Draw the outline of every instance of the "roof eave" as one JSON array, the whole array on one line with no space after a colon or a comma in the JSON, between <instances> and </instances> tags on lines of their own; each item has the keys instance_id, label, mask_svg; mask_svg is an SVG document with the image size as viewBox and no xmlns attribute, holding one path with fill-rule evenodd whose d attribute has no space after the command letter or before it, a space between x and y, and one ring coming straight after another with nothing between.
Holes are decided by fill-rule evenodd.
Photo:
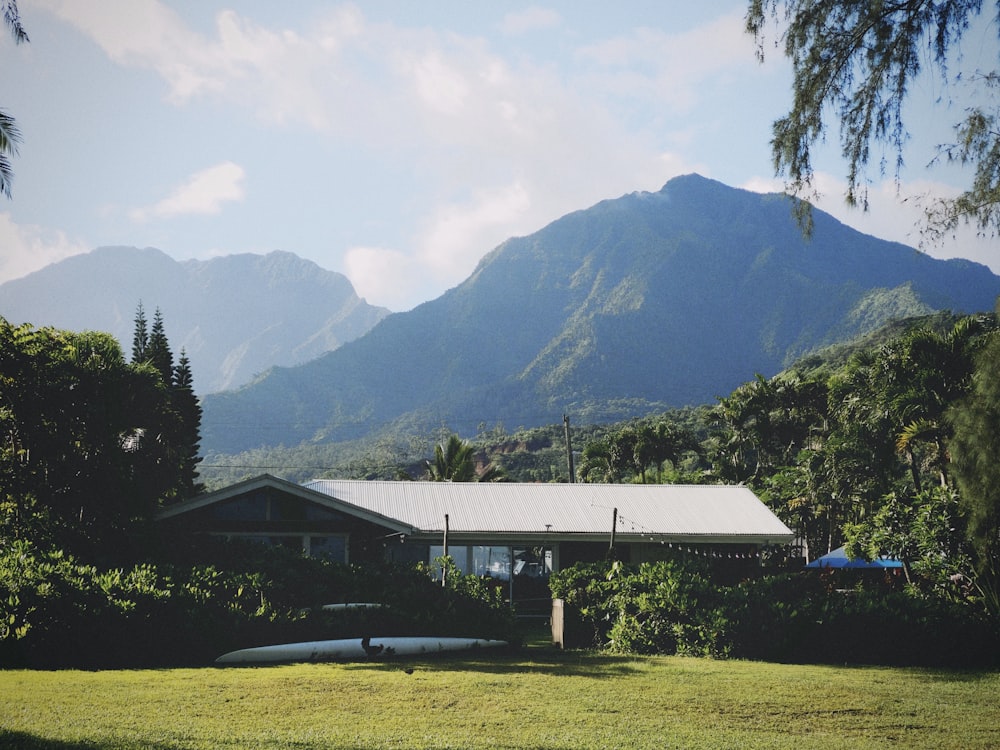
<instances>
[{"instance_id":1,"label":"roof eave","mask_svg":"<svg viewBox=\"0 0 1000 750\"><path fill-rule=\"evenodd\" d=\"M171 518L231 499L245 493L269 487L283 491L317 504L384 527L398 533L412 534L415 530L413 526L401 521L338 499L334 496L267 474L262 474L215 491L203 494L184 502L164 508L156 515L157 521Z\"/></svg>"},{"instance_id":2,"label":"roof eave","mask_svg":"<svg viewBox=\"0 0 1000 750\"><path fill-rule=\"evenodd\" d=\"M617 533L616 538L617 543L678 544L741 544L765 546L790 543L795 538L793 534L642 534ZM540 532L509 530L503 531L448 531L448 543L480 543L496 539L509 544L521 541L534 544L565 542L611 543L608 533L573 532ZM415 530L407 536L412 541L439 543L443 538L443 530Z\"/></svg>"}]
</instances>

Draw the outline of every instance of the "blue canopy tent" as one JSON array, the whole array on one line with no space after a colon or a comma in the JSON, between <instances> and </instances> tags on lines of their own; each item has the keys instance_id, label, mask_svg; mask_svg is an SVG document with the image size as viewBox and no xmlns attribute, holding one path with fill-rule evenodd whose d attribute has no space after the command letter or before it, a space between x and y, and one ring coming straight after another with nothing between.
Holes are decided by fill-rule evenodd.
<instances>
[{"instance_id":1,"label":"blue canopy tent","mask_svg":"<svg viewBox=\"0 0 1000 750\"><path fill-rule=\"evenodd\" d=\"M884 556L870 562L860 558L852 559L847 557L845 548L842 546L820 557L807 564L806 568L825 568L838 569L842 568L859 569L872 569L903 568L903 562L885 557Z\"/></svg>"}]
</instances>

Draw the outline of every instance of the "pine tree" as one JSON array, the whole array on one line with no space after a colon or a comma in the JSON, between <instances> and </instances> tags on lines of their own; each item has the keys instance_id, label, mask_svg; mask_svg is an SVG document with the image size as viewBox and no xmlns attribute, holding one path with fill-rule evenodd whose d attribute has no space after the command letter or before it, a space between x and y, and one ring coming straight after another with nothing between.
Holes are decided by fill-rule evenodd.
<instances>
[{"instance_id":1,"label":"pine tree","mask_svg":"<svg viewBox=\"0 0 1000 750\"><path fill-rule=\"evenodd\" d=\"M149 336L146 317L141 299L136 310L132 351L132 358L131 360L133 364L140 364L146 361L149 341Z\"/></svg>"},{"instance_id":2,"label":"pine tree","mask_svg":"<svg viewBox=\"0 0 1000 750\"><path fill-rule=\"evenodd\" d=\"M199 455L200 445L200 423L202 411L193 389L193 381L189 358L182 348L178 364L175 368L171 393L171 401L179 418L178 431L175 448L180 462L180 472L175 489L176 500L183 500L196 494L202 487L196 483L197 472L196 468L201 459Z\"/></svg>"},{"instance_id":3,"label":"pine tree","mask_svg":"<svg viewBox=\"0 0 1000 750\"><path fill-rule=\"evenodd\" d=\"M155 312L146 350L146 361L150 362L160 374L164 384L169 385L173 380L173 357L165 331L163 319L161 311L158 307Z\"/></svg>"}]
</instances>

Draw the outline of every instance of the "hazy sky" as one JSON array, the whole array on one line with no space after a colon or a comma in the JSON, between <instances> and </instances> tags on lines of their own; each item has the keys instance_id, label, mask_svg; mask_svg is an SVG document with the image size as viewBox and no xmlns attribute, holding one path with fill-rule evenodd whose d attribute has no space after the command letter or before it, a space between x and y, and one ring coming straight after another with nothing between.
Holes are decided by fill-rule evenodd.
<instances>
[{"instance_id":1,"label":"hazy sky","mask_svg":"<svg viewBox=\"0 0 1000 750\"><path fill-rule=\"evenodd\" d=\"M155 246L179 260L245 252L291 251L348 276L367 301L401 311L437 296L466 278L483 255L510 236L529 234L568 212L637 190L656 191L672 176L692 172L754 190L776 190L769 149L770 125L789 105L790 68L776 51L760 66L742 24L746 3L582 0L543 3L386 0L357 3L188 0L19 0L31 44L15 46L7 34L0 41L0 107L15 117L25 137L15 168L14 200L0 199L0 283L101 245ZM933 77L914 88L904 194L954 194L967 178L953 168L924 168L961 114L961 105L946 103L957 91ZM866 232L915 245L918 208L898 202L892 175L872 186L871 213L844 209L835 127L818 159L825 209ZM967 233L929 252L938 257L970 257L1000 271L997 243ZM984 22L972 29L963 46L963 64L997 63L997 29Z\"/></svg>"}]
</instances>

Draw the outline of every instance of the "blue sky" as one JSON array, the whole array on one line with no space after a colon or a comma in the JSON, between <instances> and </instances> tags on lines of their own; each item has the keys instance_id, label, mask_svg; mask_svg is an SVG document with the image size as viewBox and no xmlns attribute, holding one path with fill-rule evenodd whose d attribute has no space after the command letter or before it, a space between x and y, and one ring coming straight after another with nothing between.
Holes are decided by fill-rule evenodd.
<instances>
[{"instance_id":1,"label":"blue sky","mask_svg":"<svg viewBox=\"0 0 1000 750\"><path fill-rule=\"evenodd\" d=\"M436 297L468 276L482 256L509 237L528 234L569 212L637 190L657 190L672 176L695 171L728 184L761 191L781 189L771 170L770 125L789 105L790 70L776 51L761 65L743 28L744 3L607 1L529 3L384 0L373 2L216 2L212 0L19 0L31 44L17 46L5 35L0 42L0 106L16 118L25 138L15 162L14 199L0 199L0 282L25 275L54 261L104 245L155 246L179 260L247 252L290 251L348 276L367 301L401 311ZM960 116L962 92L929 75L916 84L908 111L912 132L900 195L954 195L969 177L953 167L925 168ZM917 246L920 208L898 196L893 176L874 173L869 213L845 209L835 126L816 160L823 208L862 231ZM938 257L968 257L1000 270L997 242L967 232L927 251ZM997 29L984 21L973 28L963 44L963 65L997 64Z\"/></svg>"}]
</instances>

